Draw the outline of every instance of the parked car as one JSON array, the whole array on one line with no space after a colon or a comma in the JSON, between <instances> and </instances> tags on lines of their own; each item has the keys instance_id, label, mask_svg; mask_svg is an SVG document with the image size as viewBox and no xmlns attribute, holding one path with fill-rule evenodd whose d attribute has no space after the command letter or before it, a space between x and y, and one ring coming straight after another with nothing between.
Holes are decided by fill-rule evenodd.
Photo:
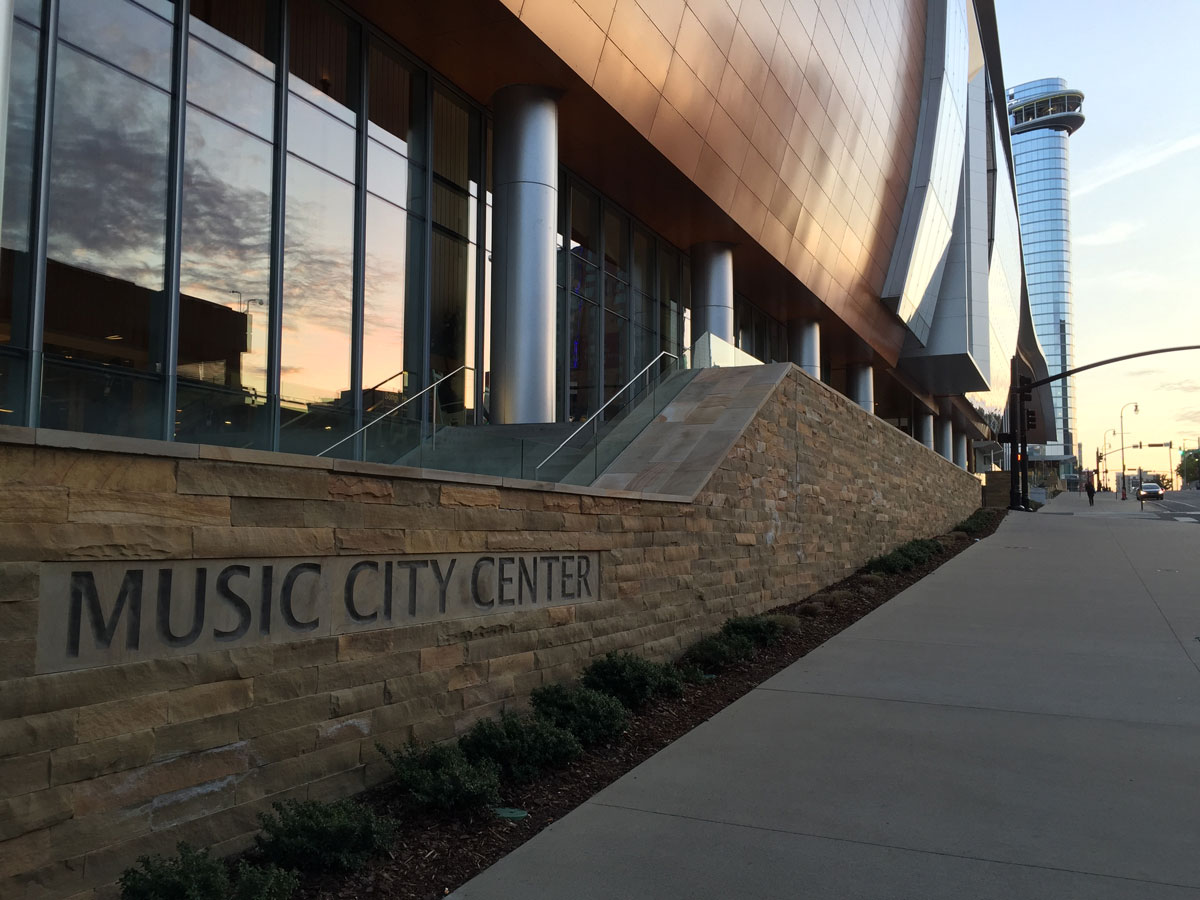
<instances>
[{"instance_id":1,"label":"parked car","mask_svg":"<svg viewBox=\"0 0 1200 900\"><path fill-rule=\"evenodd\" d=\"M1138 489L1137 494L1138 501L1153 500L1159 500L1163 499L1164 492L1161 486L1156 483L1150 482L1143 482Z\"/></svg>"}]
</instances>

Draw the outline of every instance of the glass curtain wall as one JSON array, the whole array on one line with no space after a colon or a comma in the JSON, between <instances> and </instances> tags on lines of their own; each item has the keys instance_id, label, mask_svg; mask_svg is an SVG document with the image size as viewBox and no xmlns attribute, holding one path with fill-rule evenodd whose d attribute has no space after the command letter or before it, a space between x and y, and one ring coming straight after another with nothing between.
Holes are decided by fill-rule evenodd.
<instances>
[{"instance_id":1,"label":"glass curtain wall","mask_svg":"<svg viewBox=\"0 0 1200 900\"><path fill-rule=\"evenodd\" d=\"M191 0L185 21L171 0L61 0L53 55L46 53L41 0L16 0L0 232L0 422L312 454L323 451L445 376L458 373L410 409L439 425L486 421L491 226L485 115L363 22L324 0ZM687 258L565 170L560 179L558 419L578 422L595 412L663 349L678 355L689 341ZM345 440L332 453L397 462L396 441ZM27 379L41 364L41 404L27 409ZM46 114L52 140L45 147L37 138ZM43 60L51 80L38 84Z\"/></svg>"},{"instance_id":2,"label":"glass curtain wall","mask_svg":"<svg viewBox=\"0 0 1200 900\"><path fill-rule=\"evenodd\" d=\"M363 353L362 372L364 424L384 416L422 386L425 369L424 266L426 234L426 79L423 72L413 68L380 41L372 39L368 60L369 110L367 155ZM380 461L395 461L393 449L412 439L404 433L408 426L398 417L391 417L364 434L365 458Z\"/></svg>"},{"instance_id":3,"label":"glass curtain wall","mask_svg":"<svg viewBox=\"0 0 1200 900\"><path fill-rule=\"evenodd\" d=\"M474 422L478 300L477 291L478 236L482 174L481 116L440 88L433 91L432 126L432 240L430 258L429 383L444 379L433 393L434 420L443 424L458 425Z\"/></svg>"},{"instance_id":4,"label":"glass curtain wall","mask_svg":"<svg viewBox=\"0 0 1200 900\"><path fill-rule=\"evenodd\" d=\"M164 333L166 321L165 260L174 6L163 0L64 0L60 7L50 168L44 317L41 425L50 428L150 437L161 434Z\"/></svg>"},{"instance_id":5,"label":"glass curtain wall","mask_svg":"<svg viewBox=\"0 0 1200 900\"><path fill-rule=\"evenodd\" d=\"M565 171L560 172L560 358L563 362L559 380L560 418L582 422L597 411L664 350L680 357L690 337L689 323L690 283L687 257Z\"/></svg>"},{"instance_id":6,"label":"glass curtain wall","mask_svg":"<svg viewBox=\"0 0 1200 900\"><path fill-rule=\"evenodd\" d=\"M734 314L735 346L764 363L770 363L787 360L786 326L748 301L744 296L735 295Z\"/></svg>"},{"instance_id":7,"label":"glass curtain wall","mask_svg":"<svg viewBox=\"0 0 1200 900\"><path fill-rule=\"evenodd\" d=\"M177 440L267 449L271 441L271 399L268 395L273 148L276 21L267 0L191 0L183 183L176 411L173 430Z\"/></svg>"}]
</instances>

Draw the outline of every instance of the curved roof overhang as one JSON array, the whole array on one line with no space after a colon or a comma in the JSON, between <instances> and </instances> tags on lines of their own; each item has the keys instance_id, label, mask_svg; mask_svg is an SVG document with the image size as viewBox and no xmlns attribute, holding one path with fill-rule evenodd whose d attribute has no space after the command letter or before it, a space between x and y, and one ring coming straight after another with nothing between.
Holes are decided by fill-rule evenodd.
<instances>
[{"instance_id":1,"label":"curved roof overhang","mask_svg":"<svg viewBox=\"0 0 1200 900\"><path fill-rule=\"evenodd\" d=\"M1072 133L1082 126L1085 117L1081 111L1050 114L1010 126L1013 135L1041 129L1061 130Z\"/></svg>"}]
</instances>

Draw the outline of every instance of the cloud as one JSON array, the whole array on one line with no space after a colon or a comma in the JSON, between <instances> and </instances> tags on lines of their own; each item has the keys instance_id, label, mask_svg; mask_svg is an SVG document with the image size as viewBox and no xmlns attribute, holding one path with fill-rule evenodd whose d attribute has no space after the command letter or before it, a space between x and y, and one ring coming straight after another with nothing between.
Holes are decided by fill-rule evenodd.
<instances>
[{"instance_id":1,"label":"cloud","mask_svg":"<svg viewBox=\"0 0 1200 900\"><path fill-rule=\"evenodd\" d=\"M1191 409L1180 413L1175 416L1177 422L1188 423L1200 425L1200 409Z\"/></svg>"},{"instance_id":2,"label":"cloud","mask_svg":"<svg viewBox=\"0 0 1200 900\"><path fill-rule=\"evenodd\" d=\"M1143 222L1115 222L1100 231L1072 238L1073 244L1077 246L1104 246L1118 244L1126 240L1143 228Z\"/></svg>"},{"instance_id":3,"label":"cloud","mask_svg":"<svg viewBox=\"0 0 1200 900\"><path fill-rule=\"evenodd\" d=\"M1158 387L1159 390L1168 391L1172 391L1189 393L1194 392L1200 392L1200 383L1192 380L1180 380L1182 381L1168 382L1161 383Z\"/></svg>"},{"instance_id":4,"label":"cloud","mask_svg":"<svg viewBox=\"0 0 1200 900\"><path fill-rule=\"evenodd\" d=\"M1156 166L1180 154L1200 148L1200 132L1172 141L1166 141L1134 148L1117 154L1105 163L1082 175L1078 181L1079 186L1072 191L1072 197L1082 196L1121 178Z\"/></svg>"},{"instance_id":5,"label":"cloud","mask_svg":"<svg viewBox=\"0 0 1200 900\"><path fill-rule=\"evenodd\" d=\"M1125 374L1125 377L1130 378L1138 378L1162 375L1162 369L1140 369Z\"/></svg>"}]
</instances>

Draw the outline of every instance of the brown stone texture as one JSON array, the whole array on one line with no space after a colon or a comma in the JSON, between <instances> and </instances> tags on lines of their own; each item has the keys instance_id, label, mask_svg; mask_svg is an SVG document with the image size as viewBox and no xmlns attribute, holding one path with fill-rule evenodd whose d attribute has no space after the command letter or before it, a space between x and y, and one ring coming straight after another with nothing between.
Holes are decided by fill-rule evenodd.
<instances>
[{"instance_id":1,"label":"brown stone texture","mask_svg":"<svg viewBox=\"0 0 1200 900\"><path fill-rule=\"evenodd\" d=\"M492 615L41 675L27 668L0 668L0 896L65 898L95 890L108 897L122 870L144 853L169 852L180 839L230 852L245 847L263 810L275 799L346 796L386 777L375 744L450 739L480 718L525 705L533 687L570 678L595 657L619 649L667 659L735 613L753 613L809 595L905 540L944 532L979 505L979 484L972 477L800 371L765 367L704 376L714 393L757 392L736 430L720 422L684 422L695 448L679 443L673 474L659 477L652 494L638 494L632 465L626 489L555 489L476 478L434 480L413 471L338 462L338 469L261 455L178 458L0 442L0 482L19 486L28 517L15 499L0 511L0 617L14 650L33 642L43 561L278 556L383 552L593 551L599 554L598 598L585 604L497 612Z\"/></svg>"}]
</instances>

